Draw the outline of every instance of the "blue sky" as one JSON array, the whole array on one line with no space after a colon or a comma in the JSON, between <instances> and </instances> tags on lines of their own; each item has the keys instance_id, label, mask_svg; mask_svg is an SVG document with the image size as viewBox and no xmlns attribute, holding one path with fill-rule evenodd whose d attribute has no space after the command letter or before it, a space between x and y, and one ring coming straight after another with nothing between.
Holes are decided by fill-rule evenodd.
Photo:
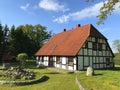
<instances>
[{"instance_id":1,"label":"blue sky","mask_svg":"<svg viewBox=\"0 0 120 90\"><path fill-rule=\"evenodd\" d=\"M98 25L96 24L97 20L96 16L99 14L99 8L100 8L102 4L101 0L94 0L94 4L93 2L88 3L84 1L86 0L0 0L0 21L2 24L2 25L6 24L10 26L11 26L14 24L16 26L28 24L33 24L31 25L40 24L46 26L48 31L52 29L53 33L57 33L61 32L63 28L66 28L68 30L72 28L76 27L76 24L81 24L81 26L87 24L93 24L101 33L107 37L108 41L112 47L112 44L113 40L120 39L120 33L119 29L120 23L120 8L117 7L120 5L120 3L119 3L115 6L116 10L109 16L107 20L104 21L104 24Z\"/></svg>"}]
</instances>

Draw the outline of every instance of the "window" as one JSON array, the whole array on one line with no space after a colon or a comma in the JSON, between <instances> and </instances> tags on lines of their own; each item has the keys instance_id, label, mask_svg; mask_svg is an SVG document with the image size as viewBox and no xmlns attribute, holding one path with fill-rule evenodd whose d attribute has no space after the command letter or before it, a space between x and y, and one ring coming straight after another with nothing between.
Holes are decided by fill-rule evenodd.
<instances>
[{"instance_id":1,"label":"window","mask_svg":"<svg viewBox=\"0 0 120 90\"><path fill-rule=\"evenodd\" d=\"M56 64L60 64L60 57L57 57L56 62Z\"/></svg>"},{"instance_id":2,"label":"window","mask_svg":"<svg viewBox=\"0 0 120 90\"><path fill-rule=\"evenodd\" d=\"M68 57L68 64L69 66L73 66L73 57Z\"/></svg>"},{"instance_id":3,"label":"window","mask_svg":"<svg viewBox=\"0 0 120 90\"><path fill-rule=\"evenodd\" d=\"M97 43L93 42L93 49L96 50L97 48Z\"/></svg>"},{"instance_id":4,"label":"window","mask_svg":"<svg viewBox=\"0 0 120 90\"><path fill-rule=\"evenodd\" d=\"M102 50L102 43L99 43L98 46L98 50Z\"/></svg>"},{"instance_id":5,"label":"window","mask_svg":"<svg viewBox=\"0 0 120 90\"><path fill-rule=\"evenodd\" d=\"M106 65L110 65L110 58L106 58Z\"/></svg>"}]
</instances>

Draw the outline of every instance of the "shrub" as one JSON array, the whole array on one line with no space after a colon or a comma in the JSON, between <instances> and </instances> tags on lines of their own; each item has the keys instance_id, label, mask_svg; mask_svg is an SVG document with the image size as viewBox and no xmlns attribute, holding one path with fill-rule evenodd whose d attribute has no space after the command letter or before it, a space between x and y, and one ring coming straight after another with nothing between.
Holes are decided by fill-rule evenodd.
<instances>
[{"instance_id":1,"label":"shrub","mask_svg":"<svg viewBox=\"0 0 120 90\"><path fill-rule=\"evenodd\" d=\"M28 55L25 53L21 53L17 55L17 59L20 61L20 65L23 69L24 68L27 58L28 60Z\"/></svg>"}]
</instances>

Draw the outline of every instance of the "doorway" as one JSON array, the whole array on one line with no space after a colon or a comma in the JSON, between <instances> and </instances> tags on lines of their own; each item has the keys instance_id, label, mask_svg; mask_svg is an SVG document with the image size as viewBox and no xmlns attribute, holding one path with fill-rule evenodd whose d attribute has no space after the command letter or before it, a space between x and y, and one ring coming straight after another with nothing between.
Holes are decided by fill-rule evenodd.
<instances>
[{"instance_id":1,"label":"doorway","mask_svg":"<svg viewBox=\"0 0 120 90\"><path fill-rule=\"evenodd\" d=\"M53 67L53 57L51 55L49 58L49 67Z\"/></svg>"}]
</instances>

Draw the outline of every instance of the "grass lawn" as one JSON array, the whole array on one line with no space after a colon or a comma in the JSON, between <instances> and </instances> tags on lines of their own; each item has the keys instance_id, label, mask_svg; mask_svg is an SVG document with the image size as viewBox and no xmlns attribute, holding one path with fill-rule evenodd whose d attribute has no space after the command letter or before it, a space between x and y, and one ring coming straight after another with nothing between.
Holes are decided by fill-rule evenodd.
<instances>
[{"instance_id":1,"label":"grass lawn","mask_svg":"<svg viewBox=\"0 0 120 90\"><path fill-rule=\"evenodd\" d=\"M77 84L76 83L75 78L76 74L74 73L68 73L70 74L63 73L59 73L55 71L50 69L50 70L46 68L42 69L39 69L34 66L32 62L31 60L28 64L29 69L34 71L35 72L41 73L47 76L48 76L49 79L44 82L39 83L30 85L20 86L12 86L6 85L8 86L4 85L0 85L0 90L79 90L79 88ZM30 67L31 64L31 66L33 65L33 67Z\"/></svg>"},{"instance_id":2,"label":"grass lawn","mask_svg":"<svg viewBox=\"0 0 120 90\"><path fill-rule=\"evenodd\" d=\"M36 68L35 62L33 61L28 61L27 64L26 68L35 72L39 73L41 77L41 74L43 74L47 76L48 76L48 80L36 84L21 86L0 85L0 90L79 90L78 85L76 83L76 79L75 81L76 75L76 73L65 73L70 71L59 69L49 69L45 68L41 69ZM81 73L78 73L78 78L83 86L86 90L120 90L120 66L118 66L113 70L95 70L95 75L91 77L86 76L86 71L81 71ZM59 71L59 70L65 72L63 73L57 72ZM16 65L18 64L13 64L13 66Z\"/></svg>"},{"instance_id":3,"label":"grass lawn","mask_svg":"<svg viewBox=\"0 0 120 90\"><path fill-rule=\"evenodd\" d=\"M95 70L95 76L86 76L86 72L85 72L78 74L78 77L81 83L86 90L120 90L120 69L118 66L116 69L112 70Z\"/></svg>"}]
</instances>

